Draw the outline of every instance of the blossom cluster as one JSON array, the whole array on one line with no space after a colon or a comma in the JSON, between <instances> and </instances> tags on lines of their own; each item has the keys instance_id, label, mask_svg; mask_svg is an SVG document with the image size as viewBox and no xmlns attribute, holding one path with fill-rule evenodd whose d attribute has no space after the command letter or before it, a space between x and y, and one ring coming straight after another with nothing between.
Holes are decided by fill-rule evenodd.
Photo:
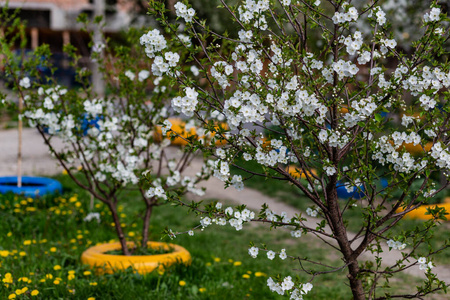
<instances>
[{"instance_id":1,"label":"blossom cluster","mask_svg":"<svg viewBox=\"0 0 450 300\"><path fill-rule=\"evenodd\" d=\"M174 6L174 7L176 11L176 15L184 19L186 23L188 23L192 22L192 20L195 14L195 10L192 8L187 8L187 6L181 2L177 2Z\"/></svg>"},{"instance_id":2,"label":"blossom cluster","mask_svg":"<svg viewBox=\"0 0 450 300\"><path fill-rule=\"evenodd\" d=\"M160 32L158 29L153 29L146 34L142 35L140 39L140 44L145 47L145 51L148 57L153 58L155 57L155 53L159 52L166 48L167 46L167 42L164 37Z\"/></svg>"},{"instance_id":3,"label":"blossom cluster","mask_svg":"<svg viewBox=\"0 0 450 300\"><path fill-rule=\"evenodd\" d=\"M278 293L280 295L284 295L286 291L290 291L290 300L302 300L304 295L308 294L312 290L313 286L311 283L302 284L297 288L296 288L291 276L286 276L281 283L275 282L271 277L267 280L267 284L271 291Z\"/></svg>"},{"instance_id":4,"label":"blossom cluster","mask_svg":"<svg viewBox=\"0 0 450 300\"><path fill-rule=\"evenodd\" d=\"M420 257L417 262L419 265L419 269L422 270L427 271L431 270L434 266L432 262L430 261L427 262L427 259L424 257Z\"/></svg>"},{"instance_id":5,"label":"blossom cluster","mask_svg":"<svg viewBox=\"0 0 450 300\"><path fill-rule=\"evenodd\" d=\"M391 239L387 241L387 245L391 248L395 250L402 250L406 248L406 244L399 241L395 241Z\"/></svg>"}]
</instances>

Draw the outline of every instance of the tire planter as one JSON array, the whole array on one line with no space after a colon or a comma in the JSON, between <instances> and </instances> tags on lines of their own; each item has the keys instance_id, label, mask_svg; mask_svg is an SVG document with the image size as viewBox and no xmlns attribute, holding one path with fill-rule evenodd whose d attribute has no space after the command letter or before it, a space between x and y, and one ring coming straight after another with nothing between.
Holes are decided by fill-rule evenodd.
<instances>
[{"instance_id":1,"label":"tire planter","mask_svg":"<svg viewBox=\"0 0 450 300\"><path fill-rule=\"evenodd\" d=\"M291 176L297 178L306 179L306 175L311 176L313 175L317 175L317 173L315 169L312 169L308 171L306 171L306 174L300 169L296 168L297 167L293 165L289 165L287 168L287 170Z\"/></svg>"},{"instance_id":2,"label":"tire planter","mask_svg":"<svg viewBox=\"0 0 450 300\"><path fill-rule=\"evenodd\" d=\"M364 195L365 190L363 185L359 186L360 187L353 186L351 192L348 192L343 182L338 182L336 185L338 197L344 199L352 198L355 199L360 199L365 197L365 193Z\"/></svg>"},{"instance_id":3,"label":"tire planter","mask_svg":"<svg viewBox=\"0 0 450 300\"><path fill-rule=\"evenodd\" d=\"M189 137L197 135L196 129L193 127L188 130L185 130L186 122L180 119L176 118L168 118L172 125L171 130L178 134L171 142L172 145L183 146L189 145L185 139L189 138ZM160 126L157 126L154 135L155 140L158 142L162 140L162 131ZM222 127L220 128L228 129L227 124L223 123L217 124L217 128ZM220 140L216 142L216 146L220 146L226 144L226 141ZM212 138L215 136L215 132L211 132L210 134ZM170 137L170 133L167 133L166 137ZM198 138L205 138L202 136Z\"/></svg>"},{"instance_id":4,"label":"tire planter","mask_svg":"<svg viewBox=\"0 0 450 300\"><path fill-rule=\"evenodd\" d=\"M407 218L414 219L429 220L433 218L431 214L424 214L427 213L427 208L435 208L433 207L445 208L446 211L450 213L450 203L442 203L440 204L423 205L412 211L407 213L404 217ZM402 208L398 208L396 212L398 213L404 211Z\"/></svg>"},{"instance_id":5,"label":"tire planter","mask_svg":"<svg viewBox=\"0 0 450 300\"><path fill-rule=\"evenodd\" d=\"M423 153L425 150L425 152L429 152L431 149L433 145L433 143L431 142L426 143L422 149L422 146L420 145L415 145L412 143L407 143L409 144L403 143L403 147L404 146L406 151L413 155L417 155ZM400 148L401 150L401 147Z\"/></svg>"},{"instance_id":6,"label":"tire planter","mask_svg":"<svg viewBox=\"0 0 450 300\"><path fill-rule=\"evenodd\" d=\"M167 250L172 249L174 252L164 254L137 256L113 255L104 253L109 251L120 250L121 246L119 242L102 244L92 247L83 252L81 259L82 263L90 266L98 274L110 274L126 270L127 268L132 267L135 273L144 274L150 273L157 268L163 268L178 263L189 265L191 261L191 255L186 249L178 245L159 242L148 242L148 247L159 248L161 247ZM129 242L126 244L130 247L134 246L134 242Z\"/></svg>"},{"instance_id":7,"label":"tire planter","mask_svg":"<svg viewBox=\"0 0 450 300\"><path fill-rule=\"evenodd\" d=\"M9 192L16 194L21 194L27 197L33 198L39 196L43 196L48 194L52 194L56 192L62 193L62 185L56 180L50 178L42 177L38 177L22 176L22 187L17 187L17 176L10 176L8 177L0 177L0 193L5 194Z\"/></svg>"}]
</instances>

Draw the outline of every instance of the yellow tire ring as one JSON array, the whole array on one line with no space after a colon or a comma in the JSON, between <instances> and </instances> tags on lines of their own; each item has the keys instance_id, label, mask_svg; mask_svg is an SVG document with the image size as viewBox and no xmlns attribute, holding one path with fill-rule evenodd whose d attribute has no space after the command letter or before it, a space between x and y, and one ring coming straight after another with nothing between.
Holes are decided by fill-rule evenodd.
<instances>
[{"instance_id":1,"label":"yellow tire ring","mask_svg":"<svg viewBox=\"0 0 450 300\"><path fill-rule=\"evenodd\" d=\"M312 169L309 171L303 172L301 168L293 165L289 165L286 170L288 171L291 176L295 178L299 178L306 179L306 175L308 175L308 177L311 177L313 175L317 175L317 173L315 169Z\"/></svg>"},{"instance_id":2,"label":"yellow tire ring","mask_svg":"<svg viewBox=\"0 0 450 300\"><path fill-rule=\"evenodd\" d=\"M431 208L435 208L436 206L440 208L445 208L446 211L450 213L450 203L443 203L441 204L423 205L412 211L406 214L405 218L417 219L426 220L434 219L433 218L431 214L425 214L427 213L427 209ZM404 211L402 208L398 208L396 212L398 213ZM446 201L448 201L447 198Z\"/></svg>"},{"instance_id":3,"label":"yellow tire ring","mask_svg":"<svg viewBox=\"0 0 450 300\"><path fill-rule=\"evenodd\" d=\"M185 128L186 126L186 122L180 119L176 118L168 118L172 125L170 129L178 135L171 142L172 145L186 146L189 143L186 141L187 137L196 136L196 130L193 126L188 132ZM155 140L158 142L162 140L162 131L160 126L157 126L154 136ZM223 145L227 142L224 140L219 140L215 142L217 146ZM224 123L220 123L217 128L221 127L228 130L228 126ZM168 132L166 136L169 139L173 133ZM210 132L211 138L215 136L215 132ZM205 138L204 136L196 138Z\"/></svg>"},{"instance_id":4,"label":"yellow tire ring","mask_svg":"<svg viewBox=\"0 0 450 300\"><path fill-rule=\"evenodd\" d=\"M412 143L403 143L403 146L406 148L404 149L410 153L410 154L415 155L423 153L424 151L429 152L431 149L433 145L433 143L432 142L428 142L422 149L422 146L419 144L415 145ZM400 148L401 150L401 147Z\"/></svg>"},{"instance_id":5,"label":"yellow tire ring","mask_svg":"<svg viewBox=\"0 0 450 300\"><path fill-rule=\"evenodd\" d=\"M148 247L153 248L162 248L166 250L172 250L171 253L164 254L137 256L114 255L104 254L109 251L120 250L121 246L119 242L102 244L92 247L83 252L81 259L82 263L90 266L95 270L97 274L111 274L132 267L135 272L141 274L147 274L158 268L163 270L164 268L177 263L182 263L186 265L189 265L191 261L191 255L186 249L178 245L159 242L148 242ZM134 247L134 242L127 242L128 247Z\"/></svg>"}]
</instances>

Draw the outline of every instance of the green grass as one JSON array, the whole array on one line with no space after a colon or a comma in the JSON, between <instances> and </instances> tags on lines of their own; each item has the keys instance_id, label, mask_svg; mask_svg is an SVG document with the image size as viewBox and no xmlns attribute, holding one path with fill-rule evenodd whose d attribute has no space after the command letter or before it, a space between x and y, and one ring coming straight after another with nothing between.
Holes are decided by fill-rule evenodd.
<instances>
[{"instance_id":1,"label":"green grass","mask_svg":"<svg viewBox=\"0 0 450 300\"><path fill-rule=\"evenodd\" d=\"M16 299L87 299L91 297L100 299L288 299L269 291L266 285L267 276L279 275L297 277L303 282L311 278L300 272L298 263L277 258L270 262L262 252L255 260L248 255L249 241L259 245L264 242L271 250L286 249L287 253L299 255L331 265L338 266L343 265L340 260L309 235L293 240L288 231L280 230L275 231L260 225L248 224L239 232L229 226L221 227L214 225L202 231L196 231L194 236L180 235L171 242L181 245L190 251L193 258L191 266L176 266L167 270L162 274L155 272L145 276L135 274L130 270L112 275L96 275L80 262L81 253L89 246L114 240L115 236L108 212L104 205L95 202L94 211L101 213L101 223L82 221L89 211L90 196L74 185L67 176L59 176L59 180L63 183L66 193L60 197L47 197L31 201L12 195L0 196L0 228L3 233L0 237L0 299L7 299L12 294L19 294ZM198 218L181 207L162 206L155 209L151 224L151 240L160 240L161 233L166 226L175 231L185 231L198 224ZM313 282L314 287L306 299L351 299L345 270L316 277ZM137 238L141 228L140 211L141 203L132 191L120 196L123 206L121 213L126 233ZM408 291L418 280L405 276L402 280L392 283L392 290ZM324 271L321 267L305 264L303 268L316 271ZM8 272L12 275L13 283L2 282ZM37 296L30 296L33 290L40 291ZM182 280L186 285L179 285Z\"/></svg>"}]
</instances>

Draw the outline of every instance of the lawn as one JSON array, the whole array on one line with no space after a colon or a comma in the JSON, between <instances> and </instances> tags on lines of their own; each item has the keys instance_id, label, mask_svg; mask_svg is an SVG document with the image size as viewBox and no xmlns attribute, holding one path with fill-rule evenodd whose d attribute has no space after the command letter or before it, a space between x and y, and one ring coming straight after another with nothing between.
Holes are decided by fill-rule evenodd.
<instances>
[{"instance_id":1,"label":"lawn","mask_svg":"<svg viewBox=\"0 0 450 300\"><path fill-rule=\"evenodd\" d=\"M101 213L101 223L82 221L89 211L90 197L82 190L76 187L66 175L57 177L63 184L66 193L60 196L35 199L27 199L12 195L0 196L0 227L3 233L0 237L0 285L0 299L192 299L287 299L269 291L266 285L267 277L279 274L297 276L304 282L310 278L299 272L300 266L288 259L283 261L278 257L271 261L261 254L255 260L248 255L249 241L259 244L264 243L271 249L278 250L285 248L288 254L296 254L339 267L343 263L309 235L293 240L288 232L283 230L270 231L268 227L250 224L244 226L244 230L238 232L229 226L221 227L214 225L202 231L197 231L194 236L180 235L171 242L181 245L190 251L193 258L190 267L178 266L168 269L163 273L154 272L145 276L134 274L131 270L113 275L97 275L80 263L80 254L91 245L115 240L115 234L106 208L103 204L94 202L93 211ZM156 208L152 219L151 240L160 240L164 228L168 227L175 231L185 231L198 224L198 218L182 207L161 206ZM344 271L324 275L313 279L314 288L305 299L351 299ZM141 225L140 217L138 213L141 203L132 191L120 196L123 203L121 214L128 237L137 236ZM403 276L400 281L391 282L392 290L407 290L418 281L414 278ZM308 270L320 271L324 270L311 265L303 265Z\"/></svg>"}]
</instances>

